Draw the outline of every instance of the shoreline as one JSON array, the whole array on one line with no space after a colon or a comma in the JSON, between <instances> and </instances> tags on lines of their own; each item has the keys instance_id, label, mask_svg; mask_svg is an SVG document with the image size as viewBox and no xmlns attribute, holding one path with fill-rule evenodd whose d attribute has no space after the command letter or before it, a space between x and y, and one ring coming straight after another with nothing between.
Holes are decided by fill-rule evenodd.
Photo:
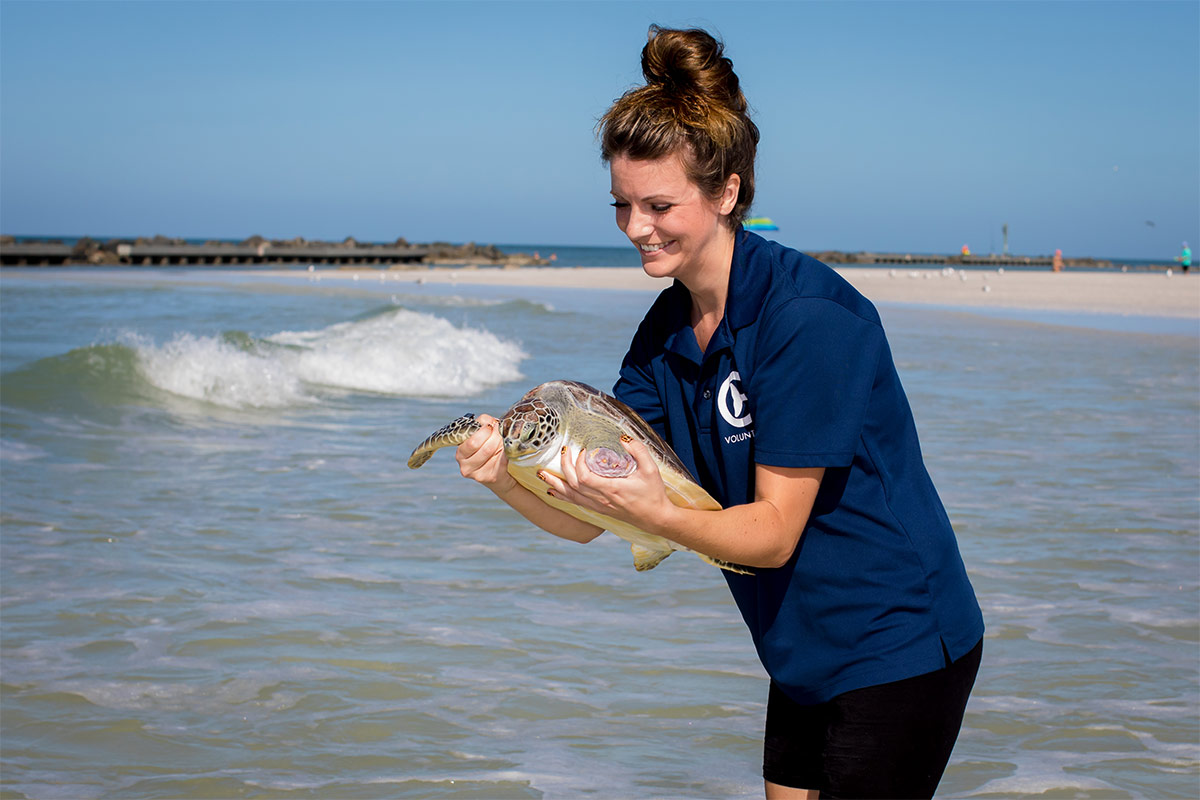
<instances>
[{"instance_id":1,"label":"shoreline","mask_svg":"<svg viewBox=\"0 0 1200 800\"><path fill-rule=\"evenodd\" d=\"M839 274L874 303L967 309L999 309L1157 317L1200 320L1200 275L1180 273L1135 273L974 270L851 267L833 267ZM161 271L154 268L88 267L76 269L6 268L0 272L0 279L24 277L42 279L59 275L98 280L144 279L170 274L193 280L206 274L299 283L417 285L428 284L588 290L661 291L670 280L652 278L636 267L476 267L410 266L391 269L355 268L312 269L176 268Z\"/></svg>"},{"instance_id":2,"label":"shoreline","mask_svg":"<svg viewBox=\"0 0 1200 800\"><path fill-rule=\"evenodd\" d=\"M833 268L872 302L963 308L990 308L1168 317L1200 320L1200 275L1145 273L1060 272L863 268ZM487 269L431 267L381 273L400 283L425 283L573 289L600 289L662 291L671 281L652 278L634 267L598 267L578 268L534 267ZM318 274L321 279L378 280L379 271L339 270L314 272L253 271L257 275L298 275L306 278Z\"/></svg>"}]
</instances>

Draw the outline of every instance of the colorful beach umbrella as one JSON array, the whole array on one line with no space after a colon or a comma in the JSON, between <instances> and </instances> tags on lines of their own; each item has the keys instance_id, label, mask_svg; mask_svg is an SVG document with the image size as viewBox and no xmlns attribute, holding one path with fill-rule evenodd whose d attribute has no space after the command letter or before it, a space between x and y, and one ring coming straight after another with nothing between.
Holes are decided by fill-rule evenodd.
<instances>
[{"instance_id":1,"label":"colorful beach umbrella","mask_svg":"<svg viewBox=\"0 0 1200 800\"><path fill-rule=\"evenodd\" d=\"M765 217L747 218L743 223L743 227L748 230L759 231L772 231L779 230L778 226L769 218Z\"/></svg>"}]
</instances>

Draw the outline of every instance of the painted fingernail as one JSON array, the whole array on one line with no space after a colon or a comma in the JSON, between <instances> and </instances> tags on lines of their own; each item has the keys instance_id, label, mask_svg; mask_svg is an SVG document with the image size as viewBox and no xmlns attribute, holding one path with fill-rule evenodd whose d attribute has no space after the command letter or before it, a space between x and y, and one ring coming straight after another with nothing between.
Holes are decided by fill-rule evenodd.
<instances>
[{"instance_id":1,"label":"painted fingernail","mask_svg":"<svg viewBox=\"0 0 1200 800\"><path fill-rule=\"evenodd\" d=\"M567 447L563 446L560 451L560 455L565 454L567 451Z\"/></svg>"},{"instance_id":2,"label":"painted fingernail","mask_svg":"<svg viewBox=\"0 0 1200 800\"><path fill-rule=\"evenodd\" d=\"M540 471L539 471L536 476L539 480L546 481L545 473Z\"/></svg>"},{"instance_id":3,"label":"painted fingernail","mask_svg":"<svg viewBox=\"0 0 1200 800\"><path fill-rule=\"evenodd\" d=\"M552 490L547 490L547 495L551 497L555 497L555 492Z\"/></svg>"}]
</instances>

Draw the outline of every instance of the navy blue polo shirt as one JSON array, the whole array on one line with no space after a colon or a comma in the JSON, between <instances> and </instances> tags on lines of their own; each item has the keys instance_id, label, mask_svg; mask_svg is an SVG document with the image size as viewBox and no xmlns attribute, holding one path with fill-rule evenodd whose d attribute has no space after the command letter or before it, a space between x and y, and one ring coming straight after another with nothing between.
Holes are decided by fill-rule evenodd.
<instances>
[{"instance_id":1,"label":"navy blue polo shirt","mask_svg":"<svg viewBox=\"0 0 1200 800\"><path fill-rule=\"evenodd\" d=\"M875 307L830 268L808 256L747 232L738 232L724 317L703 353L690 326L690 294L678 281L661 293L642 322L622 366L614 394L639 412L669 443L700 483L725 506L753 502L755 464L794 468L825 467L824 477L807 526L791 559L783 568L755 568L753 576L723 572L768 674L799 704L819 703L847 691L915 676L939 669L968 652L983 635L983 620L947 515L923 463L914 421Z\"/></svg>"}]
</instances>

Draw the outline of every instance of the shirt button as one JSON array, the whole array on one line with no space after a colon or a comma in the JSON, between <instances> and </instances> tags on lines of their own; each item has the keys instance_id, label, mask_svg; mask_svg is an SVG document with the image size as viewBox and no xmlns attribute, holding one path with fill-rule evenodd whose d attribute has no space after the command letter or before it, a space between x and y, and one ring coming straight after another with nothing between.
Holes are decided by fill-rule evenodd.
<instances>
[{"instance_id":1,"label":"shirt button","mask_svg":"<svg viewBox=\"0 0 1200 800\"><path fill-rule=\"evenodd\" d=\"M712 395L712 393L710 389L705 389L703 392L703 398L706 399L710 399Z\"/></svg>"}]
</instances>

